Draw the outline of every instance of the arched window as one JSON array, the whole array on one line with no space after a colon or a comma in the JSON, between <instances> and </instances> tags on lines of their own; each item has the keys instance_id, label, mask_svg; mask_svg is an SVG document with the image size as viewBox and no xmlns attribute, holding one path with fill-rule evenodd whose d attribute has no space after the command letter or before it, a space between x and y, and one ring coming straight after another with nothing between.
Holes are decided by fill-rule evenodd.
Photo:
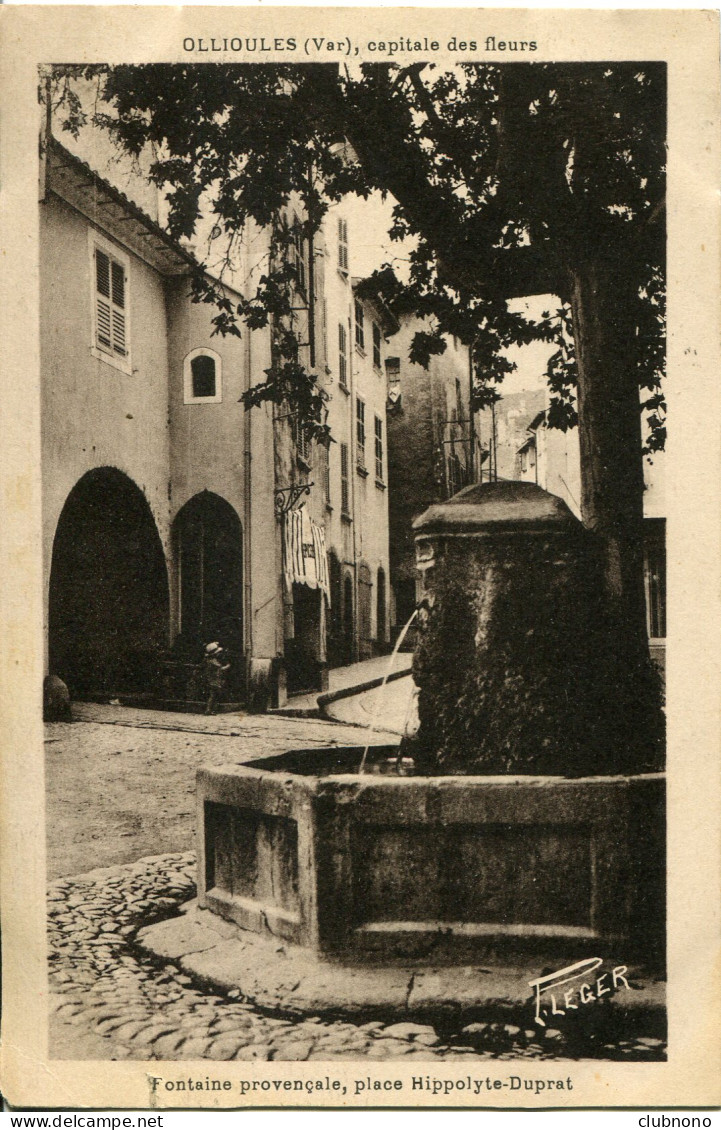
<instances>
[{"instance_id":1,"label":"arched window","mask_svg":"<svg viewBox=\"0 0 721 1130\"><path fill-rule=\"evenodd\" d=\"M207 355L201 354L191 360L192 392L193 398L203 398L214 397L216 392L216 368L214 359Z\"/></svg>"},{"instance_id":2,"label":"arched window","mask_svg":"<svg viewBox=\"0 0 721 1130\"><path fill-rule=\"evenodd\" d=\"M204 403L219 403L222 399L222 369L220 356L212 350L207 348L201 348L191 351L186 357L184 363L184 400L185 404Z\"/></svg>"}]
</instances>

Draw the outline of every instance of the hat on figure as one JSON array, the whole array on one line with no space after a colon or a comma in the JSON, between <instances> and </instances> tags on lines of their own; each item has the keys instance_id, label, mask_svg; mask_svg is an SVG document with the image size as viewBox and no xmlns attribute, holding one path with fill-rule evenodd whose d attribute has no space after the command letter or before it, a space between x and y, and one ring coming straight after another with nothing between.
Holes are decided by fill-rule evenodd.
<instances>
[{"instance_id":1,"label":"hat on figure","mask_svg":"<svg viewBox=\"0 0 721 1130\"><path fill-rule=\"evenodd\" d=\"M216 653L222 650L221 645L217 642L213 642L206 645L205 651L207 655L211 655Z\"/></svg>"}]
</instances>

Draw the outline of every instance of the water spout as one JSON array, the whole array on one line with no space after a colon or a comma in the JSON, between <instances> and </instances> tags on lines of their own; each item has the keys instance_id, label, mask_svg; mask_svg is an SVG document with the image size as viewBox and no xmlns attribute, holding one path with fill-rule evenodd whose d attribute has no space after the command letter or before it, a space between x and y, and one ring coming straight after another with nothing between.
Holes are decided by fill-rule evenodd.
<instances>
[{"instance_id":1,"label":"water spout","mask_svg":"<svg viewBox=\"0 0 721 1130\"><path fill-rule=\"evenodd\" d=\"M378 731L380 711L383 704L383 693L387 682L393 670L396 659L407 634L423 603L422 601L415 609L402 629L399 635L389 660L389 664L378 692L378 703L368 730L368 740L364 750L358 771L359 775L364 773L367 758L373 734Z\"/></svg>"}]
</instances>

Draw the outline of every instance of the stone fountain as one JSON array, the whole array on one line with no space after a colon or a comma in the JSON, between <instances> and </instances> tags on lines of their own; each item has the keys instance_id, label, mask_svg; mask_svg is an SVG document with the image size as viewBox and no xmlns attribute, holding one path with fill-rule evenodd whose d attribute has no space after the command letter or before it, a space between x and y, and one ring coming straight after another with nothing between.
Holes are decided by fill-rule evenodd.
<instances>
[{"instance_id":1,"label":"stone fountain","mask_svg":"<svg viewBox=\"0 0 721 1130\"><path fill-rule=\"evenodd\" d=\"M363 748L297 750L250 764L201 769L198 774L198 899L181 924L160 924L147 930L144 944L167 957L179 958L196 974L267 1006L323 1011L385 1009L405 1014L527 998L530 990L519 969L557 967L590 956L662 958L664 931L664 779L660 772L625 773L625 750L603 748L603 716L591 732L587 696L572 691L593 675L592 593L582 527L561 500L528 483L470 486L445 505L433 506L415 522L418 566L424 579L420 639L413 666L419 689L420 730L404 752L415 759L415 775L398 775L396 747L372 746L362 775ZM493 698L502 703L507 725L499 726Z\"/></svg>"}]
</instances>

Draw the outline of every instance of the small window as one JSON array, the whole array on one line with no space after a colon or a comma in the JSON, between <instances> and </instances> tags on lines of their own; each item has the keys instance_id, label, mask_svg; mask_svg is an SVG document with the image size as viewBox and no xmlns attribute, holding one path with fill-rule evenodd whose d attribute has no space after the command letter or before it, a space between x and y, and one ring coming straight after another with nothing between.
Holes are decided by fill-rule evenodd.
<instances>
[{"instance_id":1,"label":"small window","mask_svg":"<svg viewBox=\"0 0 721 1130\"><path fill-rule=\"evenodd\" d=\"M365 440L366 436L365 429L365 404L363 400L356 398L356 433L357 455L357 463L359 468L365 468Z\"/></svg>"},{"instance_id":2,"label":"small window","mask_svg":"<svg viewBox=\"0 0 721 1130\"><path fill-rule=\"evenodd\" d=\"M385 367L388 381L391 386L399 382L401 378L400 367L400 358L396 357L386 358Z\"/></svg>"},{"instance_id":3,"label":"small window","mask_svg":"<svg viewBox=\"0 0 721 1130\"><path fill-rule=\"evenodd\" d=\"M222 400L221 377L222 362L219 354L208 348L199 348L190 352L186 357L184 363L184 400L186 404L218 403Z\"/></svg>"},{"instance_id":4,"label":"small window","mask_svg":"<svg viewBox=\"0 0 721 1130\"><path fill-rule=\"evenodd\" d=\"M348 386L348 379L347 334L346 327L340 322L338 328L339 354L339 383L342 388L347 390Z\"/></svg>"},{"instance_id":5,"label":"small window","mask_svg":"<svg viewBox=\"0 0 721 1130\"><path fill-rule=\"evenodd\" d=\"M364 311L360 302L356 300L355 303L355 344L359 349L364 350L365 346L364 331Z\"/></svg>"},{"instance_id":6,"label":"small window","mask_svg":"<svg viewBox=\"0 0 721 1130\"><path fill-rule=\"evenodd\" d=\"M374 321L373 326L373 363L376 369L381 370L381 332L379 327Z\"/></svg>"},{"instance_id":7,"label":"small window","mask_svg":"<svg viewBox=\"0 0 721 1130\"><path fill-rule=\"evenodd\" d=\"M348 265L349 261L348 254L348 229L346 219L338 218L338 267L340 271L347 274L349 268Z\"/></svg>"},{"instance_id":8,"label":"small window","mask_svg":"<svg viewBox=\"0 0 721 1130\"><path fill-rule=\"evenodd\" d=\"M191 360L192 394L194 399L214 397L216 392L216 368L214 359L206 354L201 354Z\"/></svg>"},{"instance_id":9,"label":"small window","mask_svg":"<svg viewBox=\"0 0 721 1130\"><path fill-rule=\"evenodd\" d=\"M131 373L129 322L129 259L107 241L101 240L92 230L89 234L90 244L93 299L93 328L92 347L96 356L127 373Z\"/></svg>"},{"instance_id":10,"label":"small window","mask_svg":"<svg viewBox=\"0 0 721 1130\"><path fill-rule=\"evenodd\" d=\"M340 446L341 480L341 510L344 515L350 516L349 495L349 453L347 444L341 443Z\"/></svg>"},{"instance_id":11,"label":"small window","mask_svg":"<svg viewBox=\"0 0 721 1130\"><path fill-rule=\"evenodd\" d=\"M383 425L380 417L375 416L374 424L375 454L375 474L376 480L380 483L384 481L383 466Z\"/></svg>"},{"instance_id":12,"label":"small window","mask_svg":"<svg viewBox=\"0 0 721 1130\"><path fill-rule=\"evenodd\" d=\"M320 483L323 493L324 500L327 506L331 506L330 458L329 448L323 444L317 445L317 454L318 470Z\"/></svg>"}]
</instances>

